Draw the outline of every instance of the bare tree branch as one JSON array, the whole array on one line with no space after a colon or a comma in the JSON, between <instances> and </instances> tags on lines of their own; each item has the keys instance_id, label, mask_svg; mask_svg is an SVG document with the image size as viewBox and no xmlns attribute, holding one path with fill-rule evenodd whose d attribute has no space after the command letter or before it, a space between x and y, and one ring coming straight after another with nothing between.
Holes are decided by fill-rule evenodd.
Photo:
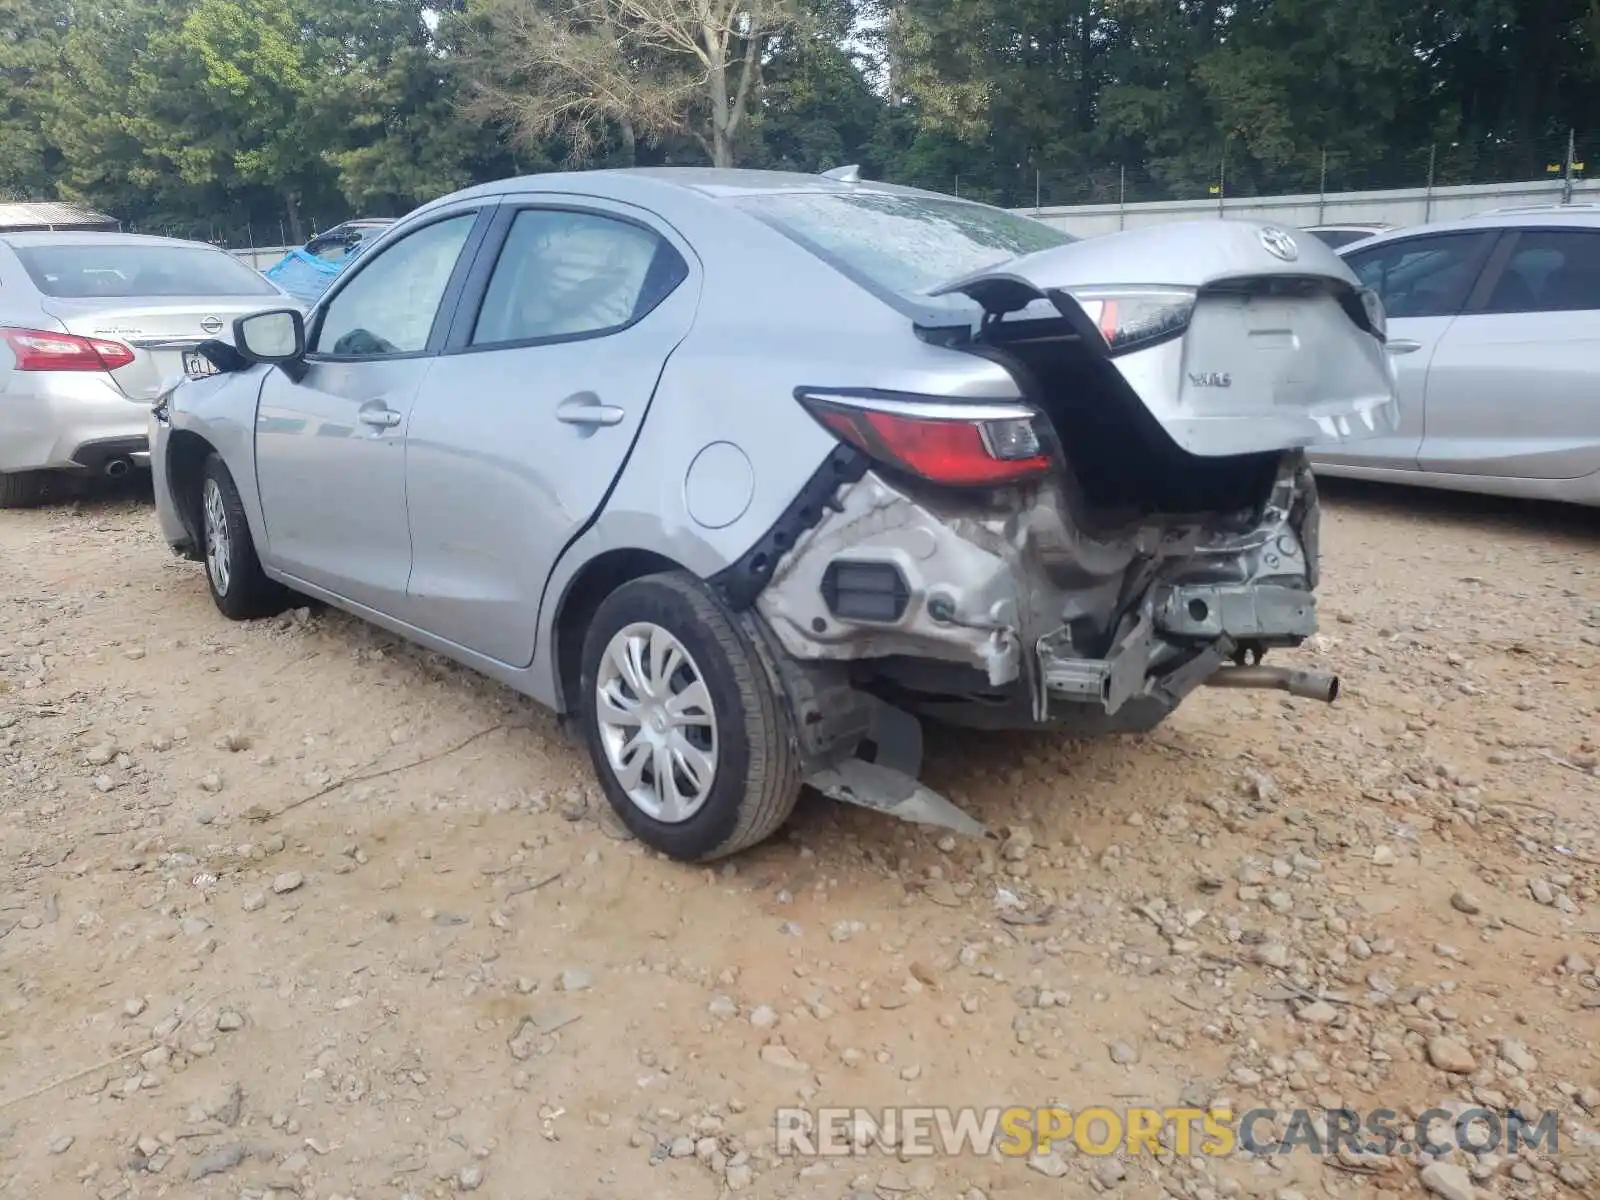
<instances>
[{"instance_id":1,"label":"bare tree branch","mask_svg":"<svg viewBox=\"0 0 1600 1200\"><path fill-rule=\"evenodd\" d=\"M568 143L574 160L585 161L608 143L686 135L703 148L715 166L733 165L737 138L759 84L764 54L774 39L798 24L798 0L486 0L474 10L477 25L461 56L474 114L503 123L519 143L543 143L556 136Z\"/></svg>"}]
</instances>

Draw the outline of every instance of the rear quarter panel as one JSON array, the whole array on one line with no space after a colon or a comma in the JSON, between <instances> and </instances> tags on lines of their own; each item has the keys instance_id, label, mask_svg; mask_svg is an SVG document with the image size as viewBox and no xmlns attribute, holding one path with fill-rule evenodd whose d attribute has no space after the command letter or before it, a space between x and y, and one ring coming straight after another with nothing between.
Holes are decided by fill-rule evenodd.
<instances>
[{"instance_id":1,"label":"rear quarter panel","mask_svg":"<svg viewBox=\"0 0 1600 1200\"><path fill-rule=\"evenodd\" d=\"M672 188L650 206L679 231L701 260L705 280L694 325L666 366L633 452L598 518L564 553L547 586L534 672L553 671L548 655L559 602L578 573L599 554L618 549L645 549L667 556L704 579L730 566L769 531L838 444L794 399L797 387L866 388L979 398L1016 398L1017 385L1002 368L976 356L930 346L915 337L910 319L777 231L719 202Z\"/></svg>"}]
</instances>

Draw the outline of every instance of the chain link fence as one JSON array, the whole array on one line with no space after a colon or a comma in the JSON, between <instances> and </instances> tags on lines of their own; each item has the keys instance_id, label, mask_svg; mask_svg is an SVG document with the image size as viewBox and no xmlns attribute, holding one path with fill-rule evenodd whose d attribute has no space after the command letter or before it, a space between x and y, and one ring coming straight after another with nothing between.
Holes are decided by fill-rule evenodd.
<instances>
[{"instance_id":1,"label":"chain link fence","mask_svg":"<svg viewBox=\"0 0 1600 1200\"><path fill-rule=\"evenodd\" d=\"M1331 196L1337 193L1549 181L1552 201L1562 198L1564 182L1584 180L1584 137L1574 131L1535 142L1496 139L1417 146L1380 152L1310 146L1284 161L1264 162L1248 156L1242 143L1199 148L1169 159L1120 162L990 164L984 171L942 176L893 177L889 180L1017 209L1211 199L1221 200L1290 195ZM147 220L129 228L135 231L209 242L235 251L295 245L284 222L259 223L213 215L198 219ZM306 238L333 227L356 213L307 213L302 221Z\"/></svg>"},{"instance_id":2,"label":"chain link fence","mask_svg":"<svg viewBox=\"0 0 1600 1200\"><path fill-rule=\"evenodd\" d=\"M1345 192L1550 181L1554 192L1567 180L1584 179L1583 138L1573 133L1538 142L1451 142L1373 153L1345 148L1308 147L1284 161L1268 162L1249 157L1242 143L1204 148L1166 159L1122 162L1087 162L1075 165L1022 161L977 173L894 179L898 182L1014 208L1299 195L1323 195Z\"/></svg>"}]
</instances>

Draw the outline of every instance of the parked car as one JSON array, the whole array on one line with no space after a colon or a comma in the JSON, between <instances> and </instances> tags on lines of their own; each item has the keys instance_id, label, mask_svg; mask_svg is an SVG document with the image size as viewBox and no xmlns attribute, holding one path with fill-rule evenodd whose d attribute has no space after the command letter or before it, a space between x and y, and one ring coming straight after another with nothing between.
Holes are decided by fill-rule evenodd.
<instances>
[{"instance_id":1,"label":"parked car","mask_svg":"<svg viewBox=\"0 0 1600 1200\"><path fill-rule=\"evenodd\" d=\"M1333 249L1339 249L1389 230L1392 226L1382 223L1358 224L1325 224L1305 227L1304 231L1311 234Z\"/></svg>"},{"instance_id":2,"label":"parked car","mask_svg":"<svg viewBox=\"0 0 1600 1200\"><path fill-rule=\"evenodd\" d=\"M1258 664L1269 649L1297 645L1315 629L1319 506L1301 446L1387 428L1395 409L1380 307L1325 245L1239 221L1160 226L1082 241L1025 216L929 192L778 172L647 169L548 175L477 187L423 206L366 251L311 312L263 312L235 322L244 368L177 386L153 415L156 505L170 546L203 562L216 606L235 620L272 614L304 592L436 649L577 719L609 802L644 843L683 860L710 860L763 840L785 821L804 782L838 799L972 833L983 826L918 781L924 717L984 728L1055 728L1077 735L1152 728L1200 684L1276 688L1331 701L1335 676Z\"/></svg>"},{"instance_id":3,"label":"parked car","mask_svg":"<svg viewBox=\"0 0 1600 1200\"><path fill-rule=\"evenodd\" d=\"M201 243L121 233L59 232L0 233L0 508L38 503L56 472L119 475L147 463L148 411L164 380L181 372L212 369L195 351L204 339L225 336L235 316L284 302L288 298L256 272L223 251Z\"/></svg>"},{"instance_id":4,"label":"parked car","mask_svg":"<svg viewBox=\"0 0 1600 1200\"><path fill-rule=\"evenodd\" d=\"M392 219L372 218L345 222L313 238L302 248L292 249L265 273L276 285L306 304L314 303L333 280L361 250L393 223Z\"/></svg>"},{"instance_id":5,"label":"parked car","mask_svg":"<svg viewBox=\"0 0 1600 1200\"><path fill-rule=\"evenodd\" d=\"M1600 505L1600 267L1600 211L1575 207L1520 209L1398 231L1354 245L1342 253L1355 274L1382 297L1389 316L1389 351L1394 358L1401 400L1399 428L1367 442L1314 448L1312 460L1318 472L1484 493Z\"/></svg>"}]
</instances>

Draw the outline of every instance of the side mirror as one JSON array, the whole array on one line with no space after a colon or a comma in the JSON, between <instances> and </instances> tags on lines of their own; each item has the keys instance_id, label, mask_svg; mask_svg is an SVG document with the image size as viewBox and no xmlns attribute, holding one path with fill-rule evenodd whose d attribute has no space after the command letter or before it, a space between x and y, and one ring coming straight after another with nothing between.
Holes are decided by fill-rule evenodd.
<instances>
[{"instance_id":1,"label":"side mirror","mask_svg":"<svg viewBox=\"0 0 1600 1200\"><path fill-rule=\"evenodd\" d=\"M236 319L233 324L234 345L250 361L258 363L280 364L303 356L305 351L305 334L302 314L293 309L279 309L256 313Z\"/></svg>"},{"instance_id":2,"label":"side mirror","mask_svg":"<svg viewBox=\"0 0 1600 1200\"><path fill-rule=\"evenodd\" d=\"M295 380L303 373L303 359L306 348L304 322L300 312L293 309L280 309L261 312L238 318L233 322L234 344L242 356L252 363L279 365Z\"/></svg>"}]
</instances>

